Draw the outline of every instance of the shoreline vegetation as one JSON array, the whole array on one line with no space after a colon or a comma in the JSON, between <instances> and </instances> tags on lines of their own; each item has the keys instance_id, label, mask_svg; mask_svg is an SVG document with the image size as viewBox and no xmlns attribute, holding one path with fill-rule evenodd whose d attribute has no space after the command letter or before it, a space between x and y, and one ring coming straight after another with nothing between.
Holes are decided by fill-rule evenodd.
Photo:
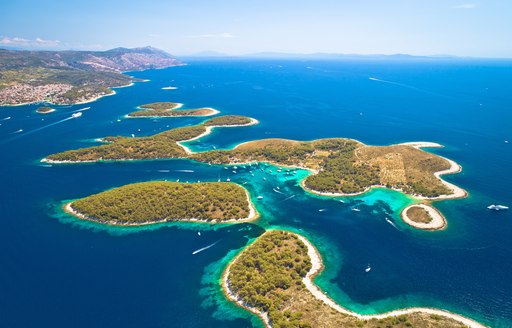
<instances>
[{"instance_id":1,"label":"shoreline vegetation","mask_svg":"<svg viewBox=\"0 0 512 328\"><path fill-rule=\"evenodd\" d=\"M225 296L239 306L257 315L264 323L266 327L334 327L345 326L368 327L407 327L411 326L446 327L462 327L481 328L485 326L471 319L443 310L431 308L407 308L374 315L361 315L346 309L336 303L317 287L312 280L323 270L322 259L315 247L303 236L286 231L272 230L262 235L249 245L229 263L222 276L221 284Z\"/></svg>"},{"instance_id":2,"label":"shoreline vegetation","mask_svg":"<svg viewBox=\"0 0 512 328\"><path fill-rule=\"evenodd\" d=\"M234 183L222 182L184 183L161 181L153 181L126 185L66 203L63 207L64 211L80 219L113 226L138 226L169 222L201 222L213 224L220 223L246 222L256 220L259 216L246 189Z\"/></svg>"},{"instance_id":3,"label":"shoreline vegetation","mask_svg":"<svg viewBox=\"0 0 512 328\"><path fill-rule=\"evenodd\" d=\"M156 103L145 104L137 107L142 110L127 114L127 118L152 118L175 117L201 117L212 116L220 113L219 111L213 108L207 107L191 109L180 109L184 105L180 103L168 102L154 102Z\"/></svg>"},{"instance_id":4,"label":"shoreline vegetation","mask_svg":"<svg viewBox=\"0 0 512 328\"><path fill-rule=\"evenodd\" d=\"M201 138L211 133L212 129L218 127L236 127L257 124L257 120L242 116L228 115L214 117L198 125L172 129L152 136L135 138L119 137L107 137L103 139L110 144L67 151L47 156L41 161L55 164L106 161L138 160L184 158L206 163L224 165L257 162L265 162L280 166L306 169L312 173L299 183L305 191L319 195L332 197L360 195L376 187L388 188L412 196L424 208L429 207L428 212L436 218L431 225L417 225L413 227L433 231L446 228L446 219L431 205L434 201L467 197L466 191L442 179L443 175L461 172L461 166L452 160L421 150L426 147L443 147L437 143L425 142L414 142L385 146L371 146L352 139L340 138L320 139L312 141L301 141L282 139L264 139L241 143L231 150L214 150L196 153L192 151L182 143ZM179 103L155 103L154 108L177 108ZM413 220L406 220L402 214L403 221L410 225Z\"/></svg>"},{"instance_id":5,"label":"shoreline vegetation","mask_svg":"<svg viewBox=\"0 0 512 328\"><path fill-rule=\"evenodd\" d=\"M110 143L103 145L77 149L50 155L40 161L55 164L78 163L104 161L115 161L156 159L187 158L189 149L179 142L191 141L206 135L211 132L213 128L222 127L237 127L253 125L258 123L258 121L249 117L233 115L228 115L224 116L218 116L207 120L201 124L168 130L152 136L131 138L119 136L102 138L101 139Z\"/></svg>"}]
</instances>

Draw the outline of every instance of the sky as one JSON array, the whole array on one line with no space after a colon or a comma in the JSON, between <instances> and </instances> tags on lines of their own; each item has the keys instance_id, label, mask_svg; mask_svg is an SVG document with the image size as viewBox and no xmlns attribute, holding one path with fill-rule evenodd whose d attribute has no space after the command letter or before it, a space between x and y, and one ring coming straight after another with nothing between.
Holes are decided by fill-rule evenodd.
<instances>
[{"instance_id":1,"label":"sky","mask_svg":"<svg viewBox=\"0 0 512 328\"><path fill-rule=\"evenodd\" d=\"M0 5L0 47L36 49L59 49L102 50L118 47L137 47L150 45L177 55L190 55L210 51L233 55L264 52L307 53L382 54L449 55L479 57L512 57L512 0L283 0L88 0L76 1L50 0L1 0Z\"/></svg>"}]
</instances>

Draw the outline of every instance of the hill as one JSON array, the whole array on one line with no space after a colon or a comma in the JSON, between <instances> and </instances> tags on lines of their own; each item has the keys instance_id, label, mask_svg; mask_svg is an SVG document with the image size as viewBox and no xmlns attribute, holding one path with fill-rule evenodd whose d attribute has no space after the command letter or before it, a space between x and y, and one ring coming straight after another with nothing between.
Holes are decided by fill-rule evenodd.
<instances>
[{"instance_id":1,"label":"hill","mask_svg":"<svg viewBox=\"0 0 512 328\"><path fill-rule=\"evenodd\" d=\"M21 51L0 49L0 105L17 105L27 103L46 102L58 104L72 104L91 101L99 97L114 93L110 88L125 86L136 80L121 72L136 71L174 66L182 64L179 60L164 51L150 47L129 49L125 48L117 48L106 51Z\"/></svg>"}]
</instances>

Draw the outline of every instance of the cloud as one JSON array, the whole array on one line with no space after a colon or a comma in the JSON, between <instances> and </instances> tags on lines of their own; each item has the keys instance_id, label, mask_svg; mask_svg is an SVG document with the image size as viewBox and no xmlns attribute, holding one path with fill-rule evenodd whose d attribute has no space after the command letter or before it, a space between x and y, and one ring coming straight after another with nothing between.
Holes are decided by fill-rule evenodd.
<instances>
[{"instance_id":1,"label":"cloud","mask_svg":"<svg viewBox=\"0 0 512 328\"><path fill-rule=\"evenodd\" d=\"M469 4L463 4L455 6L452 8L459 9L474 9L478 6L475 4L471 4L467 3Z\"/></svg>"},{"instance_id":2,"label":"cloud","mask_svg":"<svg viewBox=\"0 0 512 328\"><path fill-rule=\"evenodd\" d=\"M44 48L57 47L62 43L58 40L46 40L41 38L31 39L27 39L19 37L1 37L0 41L0 45L13 46L32 48Z\"/></svg>"},{"instance_id":3,"label":"cloud","mask_svg":"<svg viewBox=\"0 0 512 328\"><path fill-rule=\"evenodd\" d=\"M226 32L223 33L211 34L193 35L187 37L194 38L234 38L234 35L230 33Z\"/></svg>"}]
</instances>

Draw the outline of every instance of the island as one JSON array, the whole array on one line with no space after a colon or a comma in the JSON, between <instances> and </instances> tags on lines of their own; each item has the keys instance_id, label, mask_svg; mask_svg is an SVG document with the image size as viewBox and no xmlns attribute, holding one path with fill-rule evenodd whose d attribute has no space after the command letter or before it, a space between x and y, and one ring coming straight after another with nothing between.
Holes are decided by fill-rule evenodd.
<instances>
[{"instance_id":1,"label":"island","mask_svg":"<svg viewBox=\"0 0 512 328\"><path fill-rule=\"evenodd\" d=\"M134 112L128 114L127 117L143 117L141 118L148 117L152 118L159 117L180 117L187 116L191 117L198 116L200 117L205 116L211 116L215 115L219 113L219 111L209 107L190 109L180 109L183 104L171 102L157 102L138 106L142 110Z\"/></svg>"},{"instance_id":2,"label":"island","mask_svg":"<svg viewBox=\"0 0 512 328\"><path fill-rule=\"evenodd\" d=\"M376 315L361 315L350 311L337 304L314 284L313 279L323 269L322 260L316 249L306 238L287 231L272 230L266 232L243 250L227 267L222 278L222 287L228 299L259 316L267 327L279 328L284 327L448 327L468 327L482 328L483 326L473 320L442 310L426 308L409 308Z\"/></svg>"},{"instance_id":3,"label":"island","mask_svg":"<svg viewBox=\"0 0 512 328\"><path fill-rule=\"evenodd\" d=\"M128 86L134 82L142 81L122 73L129 71L138 71L148 69L169 67L183 64L179 60L164 51L150 47L128 49L124 48L117 48L106 51L24 51L0 49L0 106L15 105L43 102L55 104L75 104L89 102L103 96L115 94L112 88Z\"/></svg>"},{"instance_id":4,"label":"island","mask_svg":"<svg viewBox=\"0 0 512 328\"><path fill-rule=\"evenodd\" d=\"M43 106L39 107L36 111L37 113L42 114L48 114L56 111L55 109L47 106Z\"/></svg>"},{"instance_id":5,"label":"island","mask_svg":"<svg viewBox=\"0 0 512 328\"><path fill-rule=\"evenodd\" d=\"M450 169L451 163L443 158L407 145L377 146L368 146L355 140L339 138L310 141L300 141L281 139L266 139L248 142L239 145L232 150L216 150L194 154L191 159L219 164L232 163L242 163L254 161L268 162L278 165L303 168L309 170L313 173L303 181L303 186L309 191L323 195L338 196L357 195L365 192L374 187L385 187L401 191L418 197L433 198L453 193L449 187L436 177L435 173Z\"/></svg>"},{"instance_id":6,"label":"island","mask_svg":"<svg viewBox=\"0 0 512 328\"><path fill-rule=\"evenodd\" d=\"M411 205L403 209L401 213L401 218L408 224L416 228L426 230L438 230L446 228L447 222L443 215L436 209L429 205L420 203Z\"/></svg>"},{"instance_id":7,"label":"island","mask_svg":"<svg viewBox=\"0 0 512 328\"><path fill-rule=\"evenodd\" d=\"M213 128L220 127L231 127L252 125L258 123L254 119L242 116L230 115L212 118L198 125L171 129L152 136L131 138L127 137L108 137L101 140L110 142L108 144L75 150L71 150L51 155L42 160L43 162L56 163L72 163L102 161L117 160L167 159L172 158L187 158L190 150L180 144L180 141L187 141L199 138L211 132Z\"/></svg>"},{"instance_id":8,"label":"island","mask_svg":"<svg viewBox=\"0 0 512 328\"><path fill-rule=\"evenodd\" d=\"M258 214L251 202L248 192L242 187L234 183L220 182L185 183L162 181L152 181L126 185L70 202L63 207L65 211L79 218L109 225L134 226L176 221L183 222L196 222L219 223L249 221L257 218Z\"/></svg>"}]
</instances>

